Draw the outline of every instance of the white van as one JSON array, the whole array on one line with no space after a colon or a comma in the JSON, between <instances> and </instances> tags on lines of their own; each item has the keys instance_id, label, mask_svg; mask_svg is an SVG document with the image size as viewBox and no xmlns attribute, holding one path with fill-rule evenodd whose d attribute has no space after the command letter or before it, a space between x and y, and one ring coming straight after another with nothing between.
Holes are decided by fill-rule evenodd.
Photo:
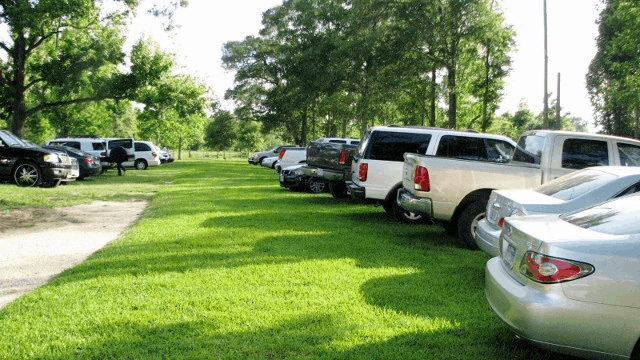
<instances>
[{"instance_id":1,"label":"white van","mask_svg":"<svg viewBox=\"0 0 640 360\"><path fill-rule=\"evenodd\" d=\"M133 144L134 140L131 138L112 138L108 139L91 136L83 136L81 137L74 137L58 138L48 141L46 145L62 145L78 149L84 151L100 158L100 163L104 170L105 170L115 165L109 158L110 149L119 146L121 146L126 149L130 157L135 158Z\"/></svg>"}]
</instances>

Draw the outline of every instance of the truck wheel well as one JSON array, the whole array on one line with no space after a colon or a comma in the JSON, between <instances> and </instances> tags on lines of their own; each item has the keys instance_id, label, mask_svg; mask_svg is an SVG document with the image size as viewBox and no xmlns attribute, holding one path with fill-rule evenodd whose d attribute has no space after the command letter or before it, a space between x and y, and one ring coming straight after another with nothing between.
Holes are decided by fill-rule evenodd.
<instances>
[{"instance_id":1,"label":"truck wheel well","mask_svg":"<svg viewBox=\"0 0 640 360\"><path fill-rule=\"evenodd\" d=\"M396 198L395 198L397 190L398 190L403 187L402 182L401 182L394 185L385 198L384 202L388 204L391 204L391 201L396 201Z\"/></svg>"},{"instance_id":2,"label":"truck wheel well","mask_svg":"<svg viewBox=\"0 0 640 360\"><path fill-rule=\"evenodd\" d=\"M476 201L481 200L488 200L493 189L479 189L472 192L465 196L462 201L458 205L455 210L450 223L457 223L459 217L463 210L470 204Z\"/></svg>"}]
</instances>

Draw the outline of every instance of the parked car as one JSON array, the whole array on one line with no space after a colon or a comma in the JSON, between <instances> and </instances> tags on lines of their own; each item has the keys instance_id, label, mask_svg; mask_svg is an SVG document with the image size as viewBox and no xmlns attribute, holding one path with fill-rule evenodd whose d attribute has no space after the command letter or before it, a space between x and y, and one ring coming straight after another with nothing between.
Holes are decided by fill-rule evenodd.
<instances>
[{"instance_id":1,"label":"parked car","mask_svg":"<svg viewBox=\"0 0 640 360\"><path fill-rule=\"evenodd\" d=\"M257 165L261 164L262 160L268 157L278 156L281 150L285 148L300 148L296 145L280 145L270 149L259 152L255 152L248 157L248 161L250 164Z\"/></svg>"},{"instance_id":2,"label":"parked car","mask_svg":"<svg viewBox=\"0 0 640 360\"><path fill-rule=\"evenodd\" d=\"M476 242L479 248L492 256L499 256L499 237L506 217L540 214L560 214L581 209L605 201L640 191L640 167L606 166L601 166L580 170L551 181L533 189L509 190L494 190L490 196L486 210L486 217L479 221L476 230Z\"/></svg>"},{"instance_id":3,"label":"parked car","mask_svg":"<svg viewBox=\"0 0 640 360\"><path fill-rule=\"evenodd\" d=\"M100 163L100 158L86 152L70 147L66 146L50 145L45 145L41 148L62 152L68 155L68 156L77 160L79 167L79 172L78 179L80 180L86 177L98 175L102 173L102 167Z\"/></svg>"},{"instance_id":4,"label":"parked car","mask_svg":"<svg viewBox=\"0 0 640 360\"><path fill-rule=\"evenodd\" d=\"M169 151L166 147L160 148L158 146L154 146L159 155L159 158L162 164L167 163L173 162L175 159L173 153Z\"/></svg>"},{"instance_id":5,"label":"parked car","mask_svg":"<svg viewBox=\"0 0 640 360\"><path fill-rule=\"evenodd\" d=\"M278 156L274 156L276 157L269 157L262 160L261 165L262 166L272 169L275 169L276 165L279 163L279 159Z\"/></svg>"},{"instance_id":6,"label":"parked car","mask_svg":"<svg viewBox=\"0 0 640 360\"><path fill-rule=\"evenodd\" d=\"M281 149L278 155L280 168L283 169L292 166L300 164L306 163L306 157L307 149L300 147L298 148L285 148Z\"/></svg>"},{"instance_id":7,"label":"parked car","mask_svg":"<svg viewBox=\"0 0 640 360\"><path fill-rule=\"evenodd\" d=\"M358 151L359 140L347 138L322 138L312 142L307 146L306 161L305 174L313 177L317 177L325 180L329 188L329 192L336 198L344 198L350 196L345 181L351 181L351 164Z\"/></svg>"},{"instance_id":8,"label":"parked car","mask_svg":"<svg viewBox=\"0 0 640 360\"><path fill-rule=\"evenodd\" d=\"M108 157L107 148L107 140L93 136L87 136L85 137L74 137L58 138L48 141L45 145L60 146L66 146L86 152L100 159L101 167L105 170L115 165L110 160Z\"/></svg>"},{"instance_id":9,"label":"parked car","mask_svg":"<svg viewBox=\"0 0 640 360\"><path fill-rule=\"evenodd\" d=\"M324 180L306 175L304 172L305 163L288 167L281 170L279 178L280 185L285 188L296 191L308 191L312 193L322 193L328 189Z\"/></svg>"},{"instance_id":10,"label":"parked car","mask_svg":"<svg viewBox=\"0 0 640 360\"><path fill-rule=\"evenodd\" d=\"M20 139L7 131L0 130L0 180L11 181L19 186L24 187L42 186L43 187L55 187L63 180L68 178L72 170L72 163L70 158L62 153L31 146L26 144Z\"/></svg>"},{"instance_id":11,"label":"parked car","mask_svg":"<svg viewBox=\"0 0 640 360\"><path fill-rule=\"evenodd\" d=\"M159 152L156 151L156 147L153 143L146 141L134 141L134 157L129 159L131 161L124 162L122 166L129 167L134 167L139 170L144 170L151 166L159 166L161 163L159 156ZM112 148L110 144L110 149Z\"/></svg>"},{"instance_id":12,"label":"parked car","mask_svg":"<svg viewBox=\"0 0 640 360\"><path fill-rule=\"evenodd\" d=\"M563 215L535 215L506 218L500 239L500 256L490 259L486 265L485 290L487 300L493 310L520 338L528 340L536 345L550 350L591 359L640 359L640 273L638 264L640 255L640 192Z\"/></svg>"}]
</instances>

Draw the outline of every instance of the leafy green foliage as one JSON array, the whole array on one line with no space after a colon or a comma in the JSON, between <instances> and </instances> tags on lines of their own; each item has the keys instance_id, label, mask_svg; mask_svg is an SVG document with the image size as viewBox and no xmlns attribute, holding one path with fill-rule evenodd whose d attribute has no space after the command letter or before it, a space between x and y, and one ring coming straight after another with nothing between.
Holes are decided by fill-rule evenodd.
<instances>
[{"instance_id":1,"label":"leafy green foliage","mask_svg":"<svg viewBox=\"0 0 640 360\"><path fill-rule=\"evenodd\" d=\"M227 111L220 111L219 113L215 114L212 121L206 126L206 142L212 149L218 151L227 150L233 148L238 138L239 124L233 115Z\"/></svg>"}]
</instances>

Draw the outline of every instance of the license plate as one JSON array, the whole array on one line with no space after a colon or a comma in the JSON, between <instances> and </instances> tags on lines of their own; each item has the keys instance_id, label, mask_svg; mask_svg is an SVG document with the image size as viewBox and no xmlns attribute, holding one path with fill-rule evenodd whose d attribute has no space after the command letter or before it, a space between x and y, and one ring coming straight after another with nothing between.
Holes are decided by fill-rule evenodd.
<instances>
[{"instance_id":1,"label":"license plate","mask_svg":"<svg viewBox=\"0 0 640 360\"><path fill-rule=\"evenodd\" d=\"M514 260L515 262L516 253L516 249L510 244L505 241L503 247L505 248L503 252L502 253L503 260L505 263L509 268L509 269L513 268Z\"/></svg>"}]
</instances>

